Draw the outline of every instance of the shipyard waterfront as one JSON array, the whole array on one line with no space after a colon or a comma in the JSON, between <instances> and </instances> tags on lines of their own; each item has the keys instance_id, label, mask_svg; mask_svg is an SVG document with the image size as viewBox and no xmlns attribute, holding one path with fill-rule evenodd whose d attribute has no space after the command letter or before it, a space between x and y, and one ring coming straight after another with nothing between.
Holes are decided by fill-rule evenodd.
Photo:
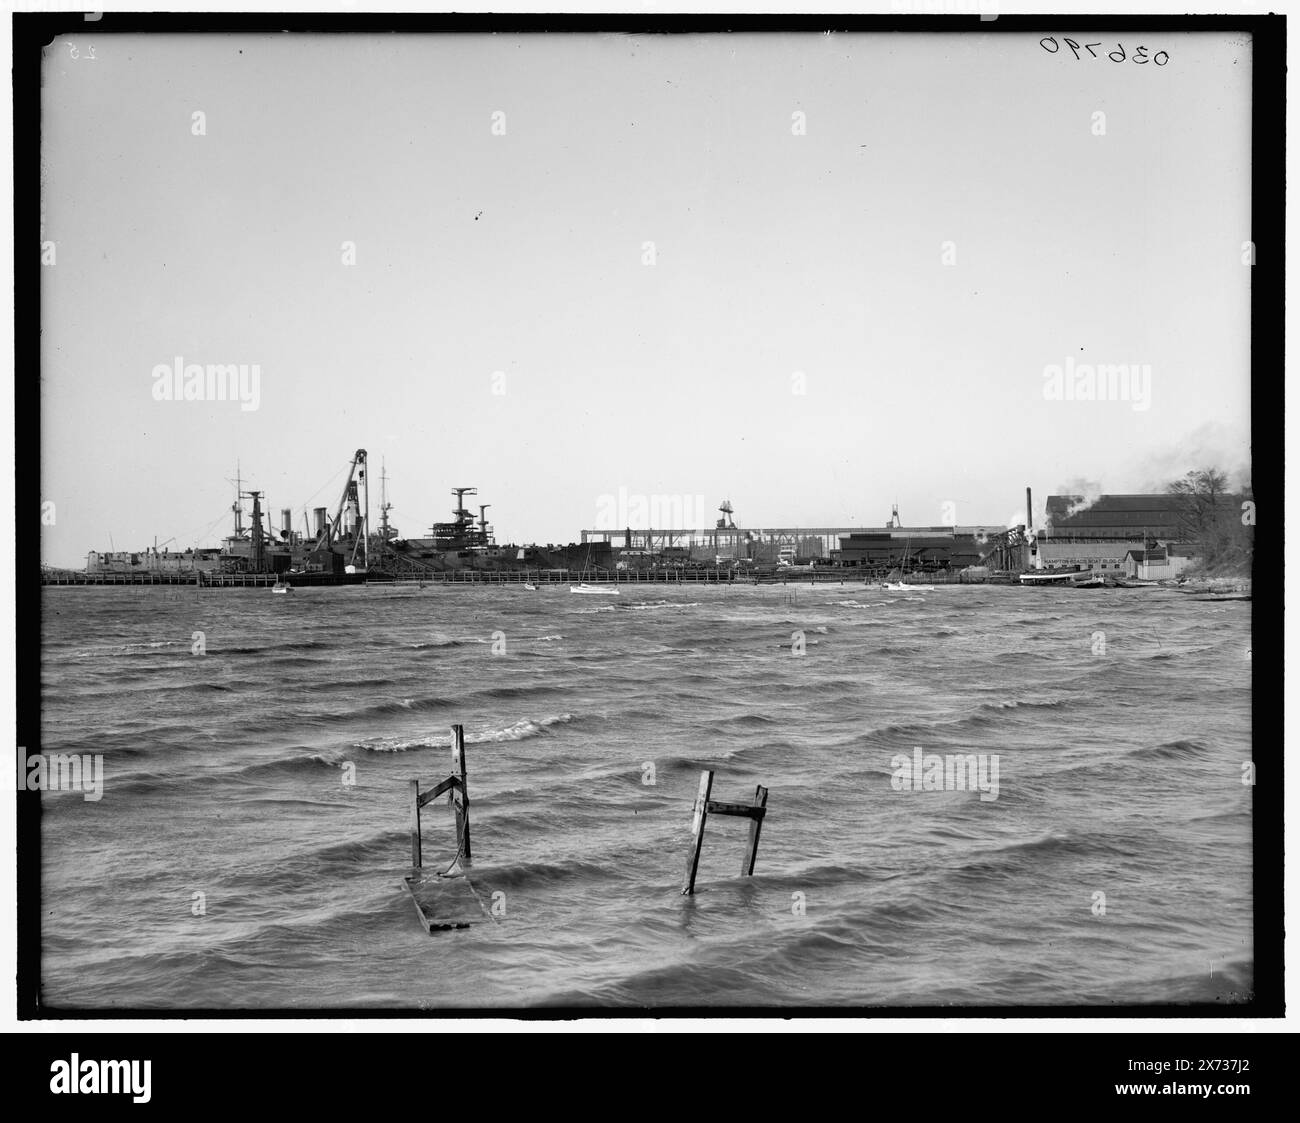
<instances>
[{"instance_id":1,"label":"shipyard waterfront","mask_svg":"<svg viewBox=\"0 0 1300 1123\"><path fill-rule=\"evenodd\" d=\"M295 589L291 596L186 588L43 588L41 751L100 761L97 790L45 790L41 798L41 987L45 1007L266 1009L569 1006L994 1005L1242 1002L1253 993L1251 802L1251 603L1208 603L1172 590L939 587L923 593L878 591L847 580L844 585L621 586L617 596L572 596L567 588L378 585ZM464 725L473 826L473 881L486 907L469 928L425 935L401 883L410 870L407 785L445 777L453 723ZM749 801L757 784L770 791L753 877L738 876L745 824L710 819L694 897L680 894L700 770L715 769L714 800ZM443 870L457 855L451 811L441 798L423 809L425 872ZM970 783L955 786L941 763L971 758Z\"/></svg>"}]
</instances>

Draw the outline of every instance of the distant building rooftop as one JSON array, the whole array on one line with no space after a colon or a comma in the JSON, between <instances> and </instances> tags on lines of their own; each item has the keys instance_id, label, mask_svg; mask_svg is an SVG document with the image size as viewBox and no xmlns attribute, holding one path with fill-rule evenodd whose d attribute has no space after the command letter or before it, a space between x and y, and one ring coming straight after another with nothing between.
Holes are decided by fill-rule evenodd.
<instances>
[{"instance_id":1,"label":"distant building rooftop","mask_svg":"<svg viewBox=\"0 0 1300 1123\"><path fill-rule=\"evenodd\" d=\"M1070 559L1087 560L1113 559L1122 557L1129 553L1141 552L1143 544L1136 540L1113 541L1057 542L1048 541L1039 541L1038 552L1045 561Z\"/></svg>"},{"instance_id":2,"label":"distant building rooftop","mask_svg":"<svg viewBox=\"0 0 1300 1123\"><path fill-rule=\"evenodd\" d=\"M1130 550L1125 558L1131 558L1139 563L1164 563L1169 559L1165 547L1146 550Z\"/></svg>"},{"instance_id":3,"label":"distant building rooftop","mask_svg":"<svg viewBox=\"0 0 1300 1123\"><path fill-rule=\"evenodd\" d=\"M1181 497L1168 494L1145 494L1141 495L1101 495L1090 503L1082 496L1057 495L1049 496L1046 506L1047 525L1041 533L1047 537L1119 538L1140 537L1143 533L1159 538L1179 538L1185 531L1188 502Z\"/></svg>"}]
</instances>

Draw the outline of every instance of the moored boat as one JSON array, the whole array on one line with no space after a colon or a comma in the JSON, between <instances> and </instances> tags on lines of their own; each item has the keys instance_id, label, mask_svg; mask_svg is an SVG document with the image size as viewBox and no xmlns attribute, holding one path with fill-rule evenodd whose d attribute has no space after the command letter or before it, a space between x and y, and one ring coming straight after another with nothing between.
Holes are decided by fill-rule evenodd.
<instances>
[{"instance_id":1,"label":"moored boat","mask_svg":"<svg viewBox=\"0 0 1300 1123\"><path fill-rule=\"evenodd\" d=\"M1020 573L1019 582L1025 586L1049 586L1075 588L1102 588L1106 586L1105 577L1090 570L1064 570L1060 571L1041 571Z\"/></svg>"}]
</instances>

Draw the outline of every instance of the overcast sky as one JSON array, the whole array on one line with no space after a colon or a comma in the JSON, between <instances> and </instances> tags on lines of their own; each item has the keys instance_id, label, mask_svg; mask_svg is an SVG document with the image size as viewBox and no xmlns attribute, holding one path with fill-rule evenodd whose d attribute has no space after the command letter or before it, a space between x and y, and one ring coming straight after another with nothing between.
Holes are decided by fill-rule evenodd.
<instances>
[{"instance_id":1,"label":"overcast sky","mask_svg":"<svg viewBox=\"0 0 1300 1123\"><path fill-rule=\"evenodd\" d=\"M1233 35L1073 36L1101 44L1097 58L1044 50L1036 36L967 35L524 36L89 36L56 41L47 51L43 93L43 234L56 256L42 271L42 485L58 521L43 531L43 561L80 567L88 549L215 545L228 529L236 463L271 508L334 505L352 452L370 450L373 509L384 459L395 523L411 537L450 516L452 485L476 485L502 542L568 542L596 524L611 495L731 498L740 526L880 525L896 500L907 525L1006 523L1032 485L1037 503L1076 479L1116 492L1151 489L1191 467L1243 468L1249 461L1249 336L1250 44ZM259 401L155 401L155 366L257 363ZM1149 366L1148 401L1049 401L1044 372L1068 363ZM1169 64L1133 64L1139 42Z\"/></svg>"}]
</instances>

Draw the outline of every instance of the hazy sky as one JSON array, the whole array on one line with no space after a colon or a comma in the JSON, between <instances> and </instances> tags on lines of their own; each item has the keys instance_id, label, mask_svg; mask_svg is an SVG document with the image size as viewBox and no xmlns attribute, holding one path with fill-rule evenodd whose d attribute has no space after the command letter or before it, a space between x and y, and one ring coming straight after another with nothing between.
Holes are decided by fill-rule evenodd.
<instances>
[{"instance_id":1,"label":"hazy sky","mask_svg":"<svg viewBox=\"0 0 1300 1123\"><path fill-rule=\"evenodd\" d=\"M1249 330L1250 46L1236 35L1095 36L1099 58L1043 50L1036 35L524 36L105 36L56 41L44 64L44 233L57 258L42 270L42 497L56 502L57 524L43 531L43 560L80 567L88 549L215 544L228 529L236 460L271 508L334 505L353 450L370 450L373 509L384 458L395 522L407 536L449 517L452 485L476 485L501 541L568 542L596 523L606 495L732 498L739 525L880 525L897 499L906 524L938 524L950 502L960 523L1006 523L1032 485L1037 501L1080 477L1113 492L1145 490L1204 462L1235 470L1249 463ZM1044 370L1067 362L1149 365L1149 409L1133 401L1047 401ZM259 365L259 403L155 400L153 369L183 363ZM1109 61L1115 42L1168 52L1168 66Z\"/></svg>"}]
</instances>

